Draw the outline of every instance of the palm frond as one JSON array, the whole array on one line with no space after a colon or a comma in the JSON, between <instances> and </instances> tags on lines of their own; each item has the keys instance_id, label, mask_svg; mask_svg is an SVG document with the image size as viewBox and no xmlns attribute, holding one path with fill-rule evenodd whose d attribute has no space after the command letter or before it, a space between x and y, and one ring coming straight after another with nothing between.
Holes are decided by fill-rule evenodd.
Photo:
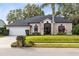
<instances>
[{"instance_id":1,"label":"palm frond","mask_svg":"<svg viewBox=\"0 0 79 59\"><path fill-rule=\"evenodd\" d=\"M41 9L42 8L46 7L51 4L48 3L45 3L41 5Z\"/></svg>"}]
</instances>

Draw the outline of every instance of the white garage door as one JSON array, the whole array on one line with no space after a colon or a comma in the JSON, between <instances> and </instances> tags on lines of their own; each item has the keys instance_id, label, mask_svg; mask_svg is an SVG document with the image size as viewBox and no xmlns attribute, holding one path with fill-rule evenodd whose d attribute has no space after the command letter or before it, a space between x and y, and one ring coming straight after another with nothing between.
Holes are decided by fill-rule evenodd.
<instances>
[{"instance_id":1,"label":"white garage door","mask_svg":"<svg viewBox=\"0 0 79 59\"><path fill-rule=\"evenodd\" d=\"M26 29L26 27L9 27L9 35L26 35L25 31Z\"/></svg>"}]
</instances>

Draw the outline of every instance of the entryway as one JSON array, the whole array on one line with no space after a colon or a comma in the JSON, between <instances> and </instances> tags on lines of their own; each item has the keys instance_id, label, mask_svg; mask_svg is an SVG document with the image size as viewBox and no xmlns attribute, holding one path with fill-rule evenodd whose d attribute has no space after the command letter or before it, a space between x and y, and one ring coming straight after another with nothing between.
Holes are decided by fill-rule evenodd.
<instances>
[{"instance_id":1,"label":"entryway","mask_svg":"<svg viewBox=\"0 0 79 59\"><path fill-rule=\"evenodd\" d=\"M50 35L51 33L51 23L45 23L44 26L44 35Z\"/></svg>"}]
</instances>

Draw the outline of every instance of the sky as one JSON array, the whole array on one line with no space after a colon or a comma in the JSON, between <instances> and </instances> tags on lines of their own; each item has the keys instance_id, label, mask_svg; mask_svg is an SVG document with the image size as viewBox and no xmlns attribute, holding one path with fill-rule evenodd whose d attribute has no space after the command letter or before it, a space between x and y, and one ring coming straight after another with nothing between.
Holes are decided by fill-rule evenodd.
<instances>
[{"instance_id":1,"label":"sky","mask_svg":"<svg viewBox=\"0 0 79 59\"><path fill-rule=\"evenodd\" d=\"M7 15L9 12L11 10L20 9L18 8L22 9L28 4L26 3L0 3L0 19L2 19L7 25ZM47 15L52 13L51 8L50 6L43 9L43 10L46 16ZM39 3L39 5L40 5L40 4Z\"/></svg>"}]
</instances>

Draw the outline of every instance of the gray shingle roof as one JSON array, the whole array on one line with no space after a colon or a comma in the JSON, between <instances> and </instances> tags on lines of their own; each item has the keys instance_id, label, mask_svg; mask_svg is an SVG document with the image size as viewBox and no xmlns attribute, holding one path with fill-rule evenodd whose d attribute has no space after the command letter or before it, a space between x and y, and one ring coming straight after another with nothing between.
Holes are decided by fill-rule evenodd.
<instances>
[{"instance_id":1,"label":"gray shingle roof","mask_svg":"<svg viewBox=\"0 0 79 59\"><path fill-rule=\"evenodd\" d=\"M54 19L55 23L71 23L73 22L67 19L68 18L60 17L54 17L55 21Z\"/></svg>"},{"instance_id":2,"label":"gray shingle roof","mask_svg":"<svg viewBox=\"0 0 79 59\"><path fill-rule=\"evenodd\" d=\"M37 23L42 21L48 18L51 20L52 20L52 15L47 15L49 16L35 16L31 18L25 20L21 20L15 21L15 22L8 25L9 26L25 26L30 24L28 23ZM71 23L71 21L63 17L54 17L55 24L56 23Z\"/></svg>"}]
</instances>

